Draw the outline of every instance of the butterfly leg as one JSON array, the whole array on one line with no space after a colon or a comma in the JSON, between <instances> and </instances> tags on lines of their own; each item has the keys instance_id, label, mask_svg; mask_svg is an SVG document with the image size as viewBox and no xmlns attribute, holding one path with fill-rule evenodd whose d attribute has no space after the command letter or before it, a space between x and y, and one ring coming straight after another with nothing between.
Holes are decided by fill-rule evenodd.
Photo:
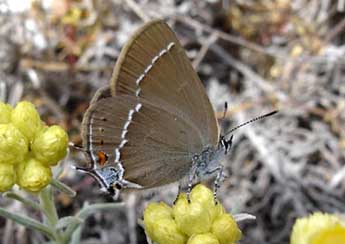
<instances>
[{"instance_id":1,"label":"butterfly leg","mask_svg":"<svg viewBox=\"0 0 345 244\"><path fill-rule=\"evenodd\" d=\"M221 165L214 171L217 171L217 175L214 183L214 189L213 193L214 197L214 200L216 204L218 203L217 198L217 192L220 187L220 183L224 181L225 177L224 172L223 174L224 167L225 166Z\"/></svg>"},{"instance_id":2,"label":"butterfly leg","mask_svg":"<svg viewBox=\"0 0 345 244\"><path fill-rule=\"evenodd\" d=\"M173 200L173 205L175 205L175 203L176 203L178 199L180 194L182 193L180 192L184 192L185 184L182 183L184 182L180 182L178 186L178 193L174 201Z\"/></svg>"},{"instance_id":3,"label":"butterfly leg","mask_svg":"<svg viewBox=\"0 0 345 244\"><path fill-rule=\"evenodd\" d=\"M189 204L190 202L190 194L192 187L193 181L196 174L197 168L197 164L198 163L194 162L194 158L193 161L191 169L189 173L188 180L188 185L186 194L188 202Z\"/></svg>"},{"instance_id":4,"label":"butterfly leg","mask_svg":"<svg viewBox=\"0 0 345 244\"><path fill-rule=\"evenodd\" d=\"M93 167L81 167L72 165L71 168L75 170L83 172L88 173L93 170Z\"/></svg>"}]
</instances>

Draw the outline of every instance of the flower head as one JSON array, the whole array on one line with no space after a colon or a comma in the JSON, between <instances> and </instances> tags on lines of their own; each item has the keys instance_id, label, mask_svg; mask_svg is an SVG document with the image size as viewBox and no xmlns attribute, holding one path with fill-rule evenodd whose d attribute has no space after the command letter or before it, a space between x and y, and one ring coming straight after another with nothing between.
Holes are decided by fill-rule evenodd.
<instances>
[{"instance_id":1,"label":"flower head","mask_svg":"<svg viewBox=\"0 0 345 244\"><path fill-rule=\"evenodd\" d=\"M38 113L33 104L24 101L19 103L14 109L9 105L0 102L0 192L8 191L16 183L25 190L31 192L38 192L51 182L52 173L50 167L57 164L57 162L65 156L67 151L68 138L66 132L59 126L44 127Z\"/></svg>"},{"instance_id":2,"label":"flower head","mask_svg":"<svg viewBox=\"0 0 345 244\"><path fill-rule=\"evenodd\" d=\"M37 111L32 103L25 101L21 101L23 102L19 102L12 112L11 119L12 124L17 127L28 140L31 141L34 137L43 127L42 122L39 115Z\"/></svg>"},{"instance_id":3,"label":"flower head","mask_svg":"<svg viewBox=\"0 0 345 244\"><path fill-rule=\"evenodd\" d=\"M0 164L0 192L3 192L11 189L15 182L15 174L14 167L15 166L11 165Z\"/></svg>"},{"instance_id":4,"label":"flower head","mask_svg":"<svg viewBox=\"0 0 345 244\"><path fill-rule=\"evenodd\" d=\"M190 238L187 243L188 244L220 244L219 240L217 238L214 234L210 233L205 233L207 234L196 234L190 237Z\"/></svg>"},{"instance_id":5,"label":"flower head","mask_svg":"<svg viewBox=\"0 0 345 244\"><path fill-rule=\"evenodd\" d=\"M172 214L172 210L167 204L160 202L162 203L153 203L149 204L144 213L145 229L148 235L155 241L159 243L165 243L170 244L168 243L184 244L186 240L186 236L185 236L178 230Z\"/></svg>"},{"instance_id":6,"label":"flower head","mask_svg":"<svg viewBox=\"0 0 345 244\"><path fill-rule=\"evenodd\" d=\"M27 139L23 135L14 125L10 124L0 124L0 164L15 164L23 160L25 155L28 151L28 143Z\"/></svg>"},{"instance_id":7,"label":"flower head","mask_svg":"<svg viewBox=\"0 0 345 244\"><path fill-rule=\"evenodd\" d=\"M50 183L52 177L52 173L49 167L48 167L39 161L33 158L30 158L27 162L23 162L18 165L17 168L17 184L24 189L30 192L37 192L39 191L48 184Z\"/></svg>"},{"instance_id":8,"label":"flower head","mask_svg":"<svg viewBox=\"0 0 345 244\"><path fill-rule=\"evenodd\" d=\"M187 235L190 236L193 234L207 233L211 229L212 223L212 218L208 209L203 207L205 206L201 203L196 201L192 201L189 203L185 194L180 194L179 198L173 207L173 210L176 223L181 231Z\"/></svg>"},{"instance_id":9,"label":"flower head","mask_svg":"<svg viewBox=\"0 0 345 244\"><path fill-rule=\"evenodd\" d=\"M337 243L338 244L345 243L345 226L339 224L328 228L326 228L319 232L314 235L311 239L311 243L314 244L333 244Z\"/></svg>"},{"instance_id":10,"label":"flower head","mask_svg":"<svg viewBox=\"0 0 345 244\"><path fill-rule=\"evenodd\" d=\"M307 217L297 219L293 227L290 242L292 244L323 244L344 243L345 237L345 221L339 217L335 215L324 213L317 212ZM343 242L339 241L342 240Z\"/></svg>"},{"instance_id":11,"label":"flower head","mask_svg":"<svg viewBox=\"0 0 345 244\"><path fill-rule=\"evenodd\" d=\"M237 226L237 224L234 219L230 214L222 214L216 218L213 223L211 231L218 239L220 243L221 244L235 243L241 238L242 234L240 230Z\"/></svg>"},{"instance_id":12,"label":"flower head","mask_svg":"<svg viewBox=\"0 0 345 244\"><path fill-rule=\"evenodd\" d=\"M58 161L65 157L67 153L68 137L65 131L59 126L51 126L40 131L34 139L32 145L32 150L35 157L38 160L49 165L56 165Z\"/></svg>"},{"instance_id":13,"label":"flower head","mask_svg":"<svg viewBox=\"0 0 345 244\"><path fill-rule=\"evenodd\" d=\"M0 124L9 123L11 119L11 113L13 109L12 108L9 104L6 104L2 102L0 102Z\"/></svg>"},{"instance_id":14,"label":"flower head","mask_svg":"<svg viewBox=\"0 0 345 244\"><path fill-rule=\"evenodd\" d=\"M202 205L204 209L206 209L208 214L210 217L211 221L213 221L220 215L224 213L225 213L225 211L222 205L215 202L213 192L208 188L201 184L197 184L193 189L190 195L190 198L191 202L198 203Z\"/></svg>"},{"instance_id":15,"label":"flower head","mask_svg":"<svg viewBox=\"0 0 345 244\"><path fill-rule=\"evenodd\" d=\"M151 239L157 243L162 244L170 243L193 244L233 244L240 239L242 234L232 216L226 213L222 205L214 201L212 190L200 184L194 187L190 195L190 203L187 199L186 194L180 194L176 202L172 208L163 203L150 203L144 213L144 223L146 232Z\"/></svg>"}]
</instances>

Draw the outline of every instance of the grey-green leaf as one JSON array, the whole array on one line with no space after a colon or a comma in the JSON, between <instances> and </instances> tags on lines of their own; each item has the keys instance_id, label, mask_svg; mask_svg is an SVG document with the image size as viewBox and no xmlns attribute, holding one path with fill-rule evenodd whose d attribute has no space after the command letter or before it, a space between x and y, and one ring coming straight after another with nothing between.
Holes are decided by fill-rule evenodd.
<instances>
[{"instance_id":1,"label":"grey-green leaf","mask_svg":"<svg viewBox=\"0 0 345 244\"><path fill-rule=\"evenodd\" d=\"M6 192L2 195L5 197L13 199L21 202L25 205L31 207L36 210L38 211L42 211L42 210L39 204L36 202L27 198L25 198L15 192L13 192L9 191L11 192Z\"/></svg>"},{"instance_id":2,"label":"grey-green leaf","mask_svg":"<svg viewBox=\"0 0 345 244\"><path fill-rule=\"evenodd\" d=\"M76 196L76 192L71 188L65 184L60 181L56 180L57 179L52 179L52 181L50 183L52 186L61 192L65 193L66 194L71 197L75 197Z\"/></svg>"},{"instance_id":3,"label":"grey-green leaf","mask_svg":"<svg viewBox=\"0 0 345 244\"><path fill-rule=\"evenodd\" d=\"M83 223L83 219L77 217L71 216L66 216L68 217L64 217L60 219L59 220L56 226L56 228L61 230L62 229L66 228L70 225L78 225L82 223Z\"/></svg>"},{"instance_id":4,"label":"grey-green leaf","mask_svg":"<svg viewBox=\"0 0 345 244\"><path fill-rule=\"evenodd\" d=\"M53 240L55 239L54 235L49 228L42 224L36 220L22 215L10 212L7 210L3 208L0 208L0 216L2 216L4 217L12 220L19 224L23 225L29 228L39 231L44 234L48 237Z\"/></svg>"}]
</instances>

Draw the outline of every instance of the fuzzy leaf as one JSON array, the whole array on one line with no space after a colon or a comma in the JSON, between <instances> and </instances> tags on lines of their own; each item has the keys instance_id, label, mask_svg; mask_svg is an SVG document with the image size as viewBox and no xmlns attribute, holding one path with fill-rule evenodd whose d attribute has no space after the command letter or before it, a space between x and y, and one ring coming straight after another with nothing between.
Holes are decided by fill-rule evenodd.
<instances>
[{"instance_id":1,"label":"fuzzy leaf","mask_svg":"<svg viewBox=\"0 0 345 244\"><path fill-rule=\"evenodd\" d=\"M49 228L42 224L36 220L22 215L10 212L7 210L3 208L0 208L0 216L4 217L5 218L10 219L14 221L19 224L26 226L28 228L33 229L39 231L44 234L51 239L54 240L54 235Z\"/></svg>"}]
</instances>

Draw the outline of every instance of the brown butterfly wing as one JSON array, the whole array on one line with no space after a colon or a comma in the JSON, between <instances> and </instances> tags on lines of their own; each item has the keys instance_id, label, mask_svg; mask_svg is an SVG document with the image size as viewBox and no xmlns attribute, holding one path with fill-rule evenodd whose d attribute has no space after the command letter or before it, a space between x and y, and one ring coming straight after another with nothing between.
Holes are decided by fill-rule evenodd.
<instances>
[{"instance_id":1,"label":"brown butterfly wing","mask_svg":"<svg viewBox=\"0 0 345 244\"><path fill-rule=\"evenodd\" d=\"M193 68L184 50L177 39L175 35L168 25L162 21L158 20L148 23L136 32L131 39L123 49L121 53L115 68L110 86L113 96L120 94L125 94L134 96L140 99L144 99L155 104L167 104L179 110L186 119L197 126L198 130L194 139L200 143L195 147L189 149L196 153L201 151L206 145L216 145L219 139L218 124L211 104L208 98L202 83Z\"/></svg>"},{"instance_id":2,"label":"brown butterfly wing","mask_svg":"<svg viewBox=\"0 0 345 244\"><path fill-rule=\"evenodd\" d=\"M83 148L87 149L88 147L89 149L89 139L87 135L88 135L89 128L88 128L87 124L89 124L90 118L90 109L88 109L83 117L83 119L81 127L81 135L83 144ZM111 93L109 85L98 89L90 102L90 106L91 106L101 99L108 97L111 97Z\"/></svg>"},{"instance_id":3,"label":"brown butterfly wing","mask_svg":"<svg viewBox=\"0 0 345 244\"><path fill-rule=\"evenodd\" d=\"M141 185L146 188L167 184L179 180L188 172L192 155L189 151L191 147L196 147L195 136L198 129L178 110L169 104L155 104L149 101L142 99L139 101L136 97L123 95L102 99L92 104L87 113L89 119L84 122L85 129L85 137L89 139L89 145L90 153L92 158L97 158L97 153L101 151L109 155L107 167L113 163L121 163L125 171L124 179Z\"/></svg>"}]
</instances>

